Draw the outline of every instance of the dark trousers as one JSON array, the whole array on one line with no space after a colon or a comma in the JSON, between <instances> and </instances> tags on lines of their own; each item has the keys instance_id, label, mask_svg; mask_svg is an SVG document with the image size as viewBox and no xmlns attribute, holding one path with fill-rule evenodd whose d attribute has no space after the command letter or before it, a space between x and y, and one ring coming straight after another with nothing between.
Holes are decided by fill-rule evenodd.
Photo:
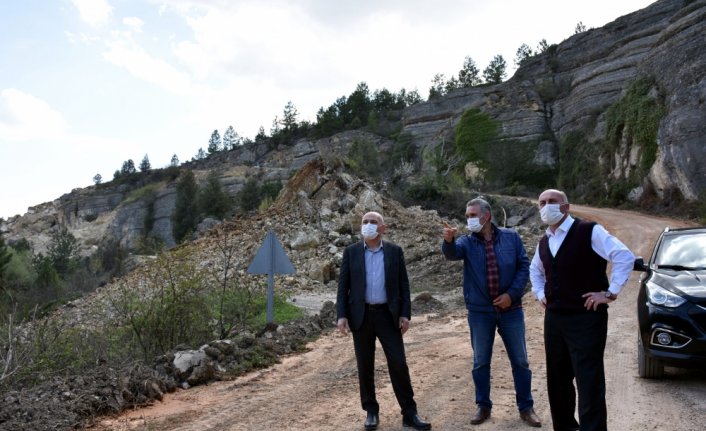
<instances>
[{"instance_id":1,"label":"dark trousers","mask_svg":"<svg viewBox=\"0 0 706 431\"><path fill-rule=\"evenodd\" d=\"M603 358L606 343L608 312L604 309L599 311L579 312L572 314L564 314L553 311L546 311L544 324L545 349L547 368L547 384L550 407L554 430L561 431L574 430L589 431L605 431L607 427L607 414L605 396L606 391ZM579 422L574 417L577 390ZM574 378L576 382L576 389L573 383Z\"/></svg>"},{"instance_id":2,"label":"dark trousers","mask_svg":"<svg viewBox=\"0 0 706 431\"><path fill-rule=\"evenodd\" d=\"M357 363L361 403L364 410L371 413L379 414L379 405L376 399L374 378L376 338L380 341L387 360L388 369L394 393L401 408L402 415L411 415L417 412L408 368L406 360L402 336L398 322L393 322L393 317L386 305L366 307L366 313L361 329L352 332Z\"/></svg>"}]
</instances>

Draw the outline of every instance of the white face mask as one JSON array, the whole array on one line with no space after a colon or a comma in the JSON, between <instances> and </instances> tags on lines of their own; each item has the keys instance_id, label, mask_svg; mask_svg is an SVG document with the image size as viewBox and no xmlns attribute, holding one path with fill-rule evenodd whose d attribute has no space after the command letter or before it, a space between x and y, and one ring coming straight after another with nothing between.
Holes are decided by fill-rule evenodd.
<instances>
[{"instance_id":1,"label":"white face mask","mask_svg":"<svg viewBox=\"0 0 706 431\"><path fill-rule=\"evenodd\" d=\"M469 231L475 233L481 231L485 223L481 224L480 222L480 218L477 217L467 218L467 227Z\"/></svg>"},{"instance_id":2,"label":"white face mask","mask_svg":"<svg viewBox=\"0 0 706 431\"><path fill-rule=\"evenodd\" d=\"M378 225L371 223L366 223L368 224L363 224L361 227L361 234L364 239L369 240L375 239L379 234L377 230L378 229Z\"/></svg>"},{"instance_id":3,"label":"white face mask","mask_svg":"<svg viewBox=\"0 0 706 431\"><path fill-rule=\"evenodd\" d=\"M564 215L560 210L560 204L547 204L540 209L540 217L543 223L551 226L557 224L561 220Z\"/></svg>"}]
</instances>

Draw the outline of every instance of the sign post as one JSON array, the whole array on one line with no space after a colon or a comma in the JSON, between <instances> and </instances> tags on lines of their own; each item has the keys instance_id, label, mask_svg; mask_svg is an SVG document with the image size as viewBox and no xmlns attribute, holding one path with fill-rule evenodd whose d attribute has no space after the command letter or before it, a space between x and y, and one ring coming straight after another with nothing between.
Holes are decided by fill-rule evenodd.
<instances>
[{"instance_id":1,"label":"sign post","mask_svg":"<svg viewBox=\"0 0 706 431\"><path fill-rule=\"evenodd\" d=\"M295 269L289 259L283 247L272 231L268 231L263 243L258 250L247 271L250 274L268 274L267 307L267 323L273 323L274 281L274 274L291 274L295 273Z\"/></svg>"}]
</instances>

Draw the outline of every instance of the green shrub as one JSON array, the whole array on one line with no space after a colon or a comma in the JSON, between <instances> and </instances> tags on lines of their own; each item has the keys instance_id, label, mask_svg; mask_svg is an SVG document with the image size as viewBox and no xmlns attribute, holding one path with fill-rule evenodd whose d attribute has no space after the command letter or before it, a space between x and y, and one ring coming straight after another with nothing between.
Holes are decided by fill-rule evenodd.
<instances>
[{"instance_id":1,"label":"green shrub","mask_svg":"<svg viewBox=\"0 0 706 431\"><path fill-rule=\"evenodd\" d=\"M304 315L303 310L287 301L286 298L280 295L274 295L273 302L273 321L277 324L282 324L301 317ZM255 299L252 308L258 312L250 318L248 322L252 328L262 328L266 323L266 310L267 298L266 294L260 294Z\"/></svg>"},{"instance_id":2,"label":"green shrub","mask_svg":"<svg viewBox=\"0 0 706 431\"><path fill-rule=\"evenodd\" d=\"M375 144L371 141L366 139L354 139L349 150L346 162L358 176L373 177L380 175L380 162L379 151Z\"/></svg>"},{"instance_id":3,"label":"green shrub","mask_svg":"<svg viewBox=\"0 0 706 431\"><path fill-rule=\"evenodd\" d=\"M11 313L0 324L0 346L13 352L12 356L0 356L0 391L8 388L29 387L48 380L56 376L76 375L100 362L109 358L111 341L101 329L90 329L82 327L71 327L57 320L43 319L31 319L24 324L20 332Z\"/></svg>"},{"instance_id":4,"label":"green shrub","mask_svg":"<svg viewBox=\"0 0 706 431\"><path fill-rule=\"evenodd\" d=\"M487 168L488 158L490 154L491 144L498 139L499 127L498 123L480 110L474 108L466 111L462 116L456 128L455 147L457 152L463 156L466 162L474 162L483 168Z\"/></svg>"},{"instance_id":5,"label":"green shrub","mask_svg":"<svg viewBox=\"0 0 706 431\"><path fill-rule=\"evenodd\" d=\"M249 178L246 182L241 190L237 193L236 198L238 205L242 211L247 212L259 209L263 201L273 202L276 198L282 188L282 184L279 180L267 181L261 184L254 178ZM264 207L268 206L266 203Z\"/></svg>"},{"instance_id":6,"label":"green shrub","mask_svg":"<svg viewBox=\"0 0 706 431\"><path fill-rule=\"evenodd\" d=\"M660 122L666 113L663 98L659 94L659 90L654 79L642 77L636 80L630 84L624 96L610 107L606 113L607 122L606 139L606 152L609 156L613 150L617 149L621 142L627 141L629 145L636 145L640 147L640 172L637 176L644 176L655 162L657 153L657 134Z\"/></svg>"},{"instance_id":7,"label":"green shrub","mask_svg":"<svg viewBox=\"0 0 706 431\"><path fill-rule=\"evenodd\" d=\"M160 185L156 183L152 183L132 191L128 195L123 201L122 204L127 204L146 199L153 200L156 193Z\"/></svg>"},{"instance_id":8,"label":"green shrub","mask_svg":"<svg viewBox=\"0 0 706 431\"><path fill-rule=\"evenodd\" d=\"M193 345L199 344L210 337L209 323L210 317L204 293L206 287L203 273L189 258L188 253L183 249L161 254L150 266L149 271L141 272L141 276L122 281L111 297L112 307L122 325L130 329L133 335L131 343L139 348L146 361L165 353L180 344Z\"/></svg>"},{"instance_id":9,"label":"green shrub","mask_svg":"<svg viewBox=\"0 0 706 431\"><path fill-rule=\"evenodd\" d=\"M391 164L394 165L402 161L415 160L418 150L416 146L412 142L412 135L407 132L405 133L401 133L396 136L389 159Z\"/></svg>"},{"instance_id":10,"label":"green shrub","mask_svg":"<svg viewBox=\"0 0 706 431\"><path fill-rule=\"evenodd\" d=\"M264 198L262 199L269 198L273 201L276 199L279 193L283 187L282 183L278 180L273 180L271 181L265 181L260 187L260 191Z\"/></svg>"},{"instance_id":11,"label":"green shrub","mask_svg":"<svg viewBox=\"0 0 706 431\"><path fill-rule=\"evenodd\" d=\"M411 185L407 188L406 193L407 196L414 201L427 202L427 203L439 200L443 197L443 193L445 190L445 186L439 183L435 177L426 176L419 182Z\"/></svg>"},{"instance_id":12,"label":"green shrub","mask_svg":"<svg viewBox=\"0 0 706 431\"><path fill-rule=\"evenodd\" d=\"M595 202L603 197L603 187L600 166L595 159L599 146L590 144L584 134L579 131L571 131L559 144L559 159L558 186L562 189L573 193L576 197L580 196Z\"/></svg>"}]
</instances>

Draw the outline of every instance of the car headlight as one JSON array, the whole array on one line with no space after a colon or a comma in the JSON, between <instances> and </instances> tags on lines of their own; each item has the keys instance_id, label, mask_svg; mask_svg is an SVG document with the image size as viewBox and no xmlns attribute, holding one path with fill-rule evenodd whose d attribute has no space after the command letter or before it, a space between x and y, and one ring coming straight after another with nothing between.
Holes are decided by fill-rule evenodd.
<instances>
[{"instance_id":1,"label":"car headlight","mask_svg":"<svg viewBox=\"0 0 706 431\"><path fill-rule=\"evenodd\" d=\"M671 292L663 288L651 281L646 282L647 291L647 295L650 302L656 305L672 308L682 305L686 300L682 297Z\"/></svg>"}]
</instances>

